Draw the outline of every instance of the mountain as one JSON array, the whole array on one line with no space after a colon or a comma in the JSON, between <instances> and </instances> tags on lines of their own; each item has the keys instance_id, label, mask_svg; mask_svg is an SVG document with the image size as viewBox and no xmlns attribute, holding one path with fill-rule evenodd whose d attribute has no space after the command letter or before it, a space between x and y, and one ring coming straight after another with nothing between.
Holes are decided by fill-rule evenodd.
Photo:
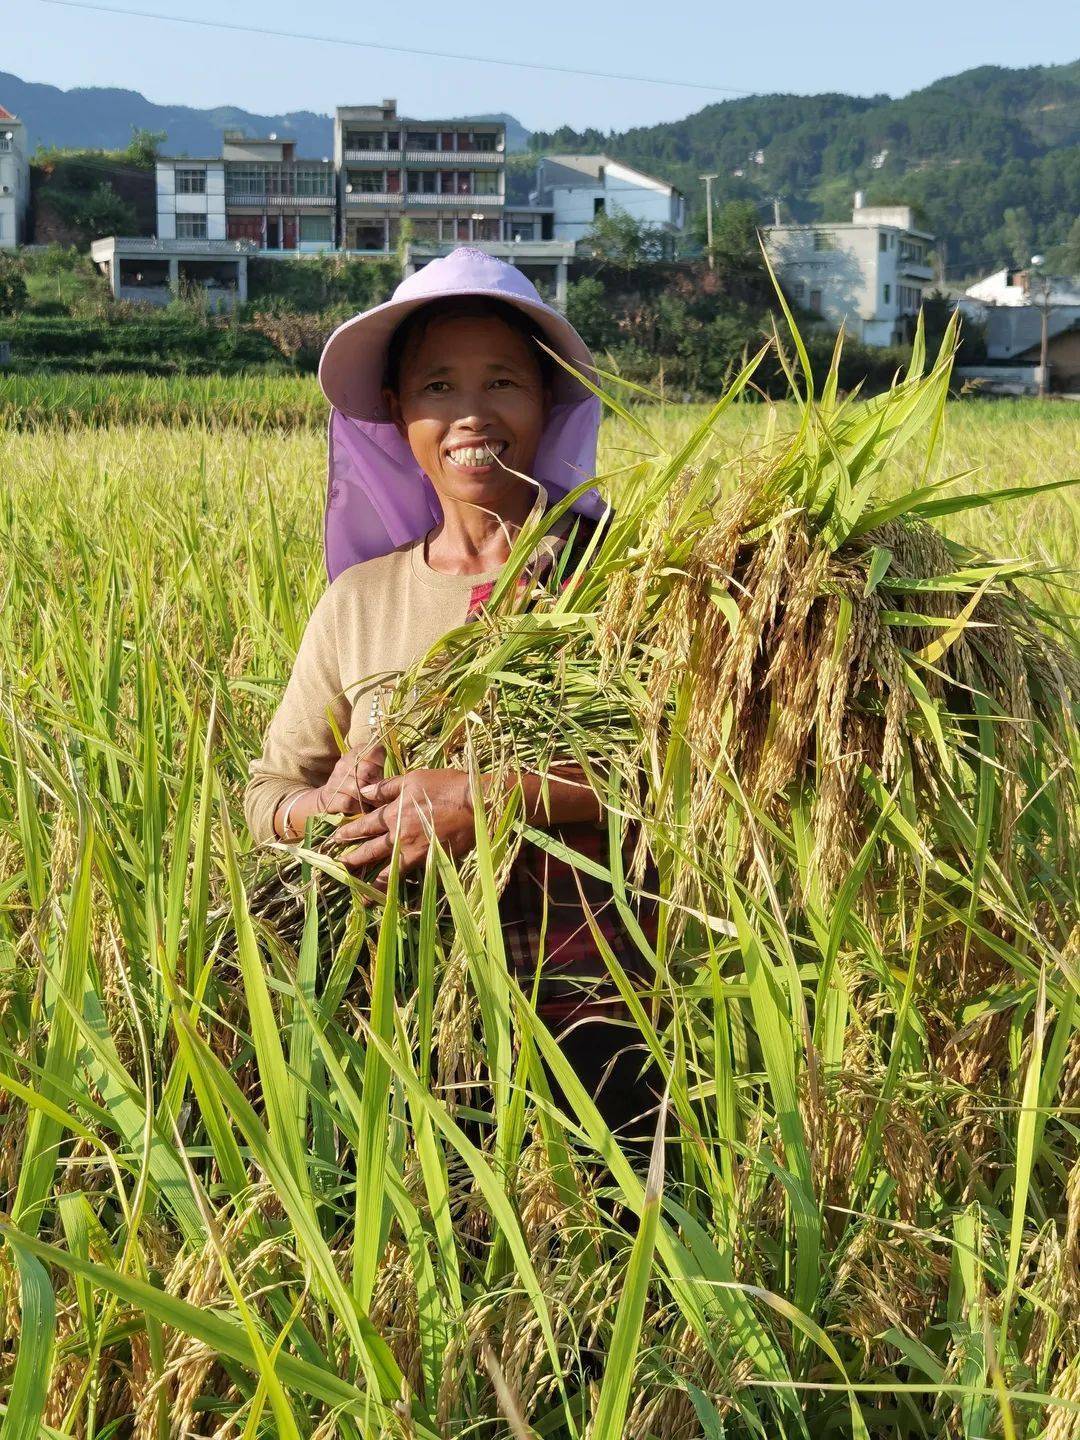
<instances>
[{"instance_id":1,"label":"mountain","mask_svg":"<svg viewBox=\"0 0 1080 1440\"><path fill-rule=\"evenodd\" d=\"M274 115L257 114L232 106L199 109L182 105L161 105L150 101L137 91L105 87L74 88L66 91L52 85L25 81L11 74L0 72L0 103L26 123L31 149L39 145L91 149L123 149L130 140L133 127L167 133L165 149L169 154L219 156L224 129L240 129L255 137L275 133L283 139L296 139L298 154L314 158L333 152L333 118L306 110ZM507 124L507 148L512 153L527 149L529 133L514 116L500 114L441 118L497 120Z\"/></svg>"},{"instance_id":2,"label":"mountain","mask_svg":"<svg viewBox=\"0 0 1080 1440\"><path fill-rule=\"evenodd\" d=\"M748 198L760 204L763 220L770 217L777 196L785 219L849 219L854 190L864 190L867 203L906 202L914 204L925 226L946 241L949 270L959 273L1027 259L1033 248L1048 249L1064 243L1080 212L1080 60L1069 64L1015 70L984 66L942 80L902 98L772 95L718 102L676 122L615 132L560 130L531 136L534 151L603 151L677 185L686 194L691 215L703 213L702 172L717 171L713 199Z\"/></svg>"}]
</instances>

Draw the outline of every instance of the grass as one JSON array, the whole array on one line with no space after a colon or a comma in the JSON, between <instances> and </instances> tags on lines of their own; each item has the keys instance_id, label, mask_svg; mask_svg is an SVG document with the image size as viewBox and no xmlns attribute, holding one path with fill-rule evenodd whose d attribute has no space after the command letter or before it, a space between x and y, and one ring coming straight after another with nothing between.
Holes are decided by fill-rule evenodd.
<instances>
[{"instance_id":1,"label":"grass","mask_svg":"<svg viewBox=\"0 0 1080 1440\"><path fill-rule=\"evenodd\" d=\"M0 703L0 1202L5 1295L0 1391L10 1435L613 1436L1069 1436L1080 1403L1080 1183L1074 1114L1080 1101L1074 851L1056 828L1073 820L1068 723L1040 691L1027 650L999 652L990 670L958 615L986 576L904 590L901 531L834 534L820 630L789 682L845 651L839 616L922 615L923 629L892 619L893 657L922 676L898 768L863 776L848 842L823 852L812 729L769 785L753 749L729 767L715 732L727 684L729 618L779 653L781 633L734 619L728 599L700 614L656 562L620 572L616 550L597 558L588 605L616 638L630 613L646 619L610 651L606 696L625 696L625 735L659 737L664 760L644 803L672 914L653 959L661 982L637 1009L640 1040L661 1062L670 1090L663 1175L632 1169L527 1003L499 974L491 879L515 841L509 815L463 876L433 865L418 908L351 906L320 851L285 866L286 888L240 841L238 789L291 662L289 642L323 584L317 537L325 454L317 398L307 382L58 389L46 382L36 420L0 431ZM753 565L807 480L760 450L770 411L733 405L705 432L699 407L606 421L600 456L647 556L680 554L686 572L733 544L736 608L767 580ZM972 471L949 495L1043 486L1065 478L1077 407L950 405L934 474ZM935 517L943 533L1002 562L1032 556L1048 571L1075 562L1078 494L1065 488ZM1075 590L1052 573L1012 589L998 577L980 598L1010 635L1043 605L1074 653ZM486 690L474 746L521 752L552 733L553 711L519 712ZM866 505L911 493L926 466L925 431L885 466ZM775 551L795 584L791 555L815 553L837 474L820 455L809 530ZM496 1091L482 1144L444 1085L456 1076ZM555 653L588 681L588 648L556 650L517 637L519 671L545 675ZM711 644L672 675L632 657L640 633L679 660L707 618ZM583 756L615 786L642 758L595 733ZM777 735L799 692L759 685L766 708L736 733ZM814 424L850 457L865 413L826 408ZM553 1112L536 1056L545 1055L569 1100L566 1116ZM1013 738L1003 697L1032 705L1032 725ZM655 689L650 733L630 681L645 674ZM666 463L697 434L696 481ZM446 706L458 703L457 671L433 657ZM481 671L506 630L472 634ZM790 434L801 412L786 405L772 424Z\"/></svg>"}]
</instances>

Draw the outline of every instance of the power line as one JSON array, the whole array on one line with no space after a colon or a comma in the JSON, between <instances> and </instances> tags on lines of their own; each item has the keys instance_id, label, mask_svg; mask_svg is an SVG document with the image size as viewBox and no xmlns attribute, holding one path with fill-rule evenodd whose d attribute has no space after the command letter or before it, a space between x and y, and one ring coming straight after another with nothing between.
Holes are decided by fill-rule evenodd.
<instances>
[{"instance_id":1,"label":"power line","mask_svg":"<svg viewBox=\"0 0 1080 1440\"><path fill-rule=\"evenodd\" d=\"M333 35L296 31L118 7L97 3L93 0L40 0L44 3L132 18L142 18L205 28L389 52L421 57L460 61L592 78L632 82L752 97L756 92L751 90L684 79L670 79L632 73L610 72L521 60L514 60L367 41Z\"/></svg>"}]
</instances>

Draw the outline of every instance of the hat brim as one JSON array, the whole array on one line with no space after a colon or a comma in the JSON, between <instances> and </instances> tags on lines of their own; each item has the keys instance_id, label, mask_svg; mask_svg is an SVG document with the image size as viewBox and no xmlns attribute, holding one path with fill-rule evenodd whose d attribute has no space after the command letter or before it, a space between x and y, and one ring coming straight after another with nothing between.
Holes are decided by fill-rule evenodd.
<instances>
[{"instance_id":1,"label":"hat brim","mask_svg":"<svg viewBox=\"0 0 1080 1440\"><path fill-rule=\"evenodd\" d=\"M452 295L428 295L383 303L342 323L328 338L320 358L318 377L323 392L334 408L355 419L371 422L390 420L382 394L386 355L391 335L406 317L416 309L440 300L467 295L485 296L514 306L536 321L554 352L593 379L593 355L568 320L543 302L532 302L493 288L471 287L453 291ZM580 403L593 393L569 372L557 366L552 390L555 403Z\"/></svg>"}]
</instances>

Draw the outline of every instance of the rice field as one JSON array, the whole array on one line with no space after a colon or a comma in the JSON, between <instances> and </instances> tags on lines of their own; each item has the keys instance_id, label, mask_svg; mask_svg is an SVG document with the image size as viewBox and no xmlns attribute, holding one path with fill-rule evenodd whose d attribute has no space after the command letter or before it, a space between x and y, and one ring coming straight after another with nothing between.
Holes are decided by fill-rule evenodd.
<instances>
[{"instance_id":1,"label":"rice field","mask_svg":"<svg viewBox=\"0 0 1080 1440\"><path fill-rule=\"evenodd\" d=\"M948 402L940 451L927 466L932 395L912 392L913 441L884 464L865 513L830 550L817 644L754 690L736 739L718 731L725 696L793 641L781 628L818 533L791 515L836 526L821 497L839 482L826 448L805 471L780 459L798 406L640 407L604 422L599 467L639 525L634 563L599 557L593 605L611 634L625 615L647 616L656 648L634 677L656 684L655 653L669 649L646 735L630 683L605 695L630 742L593 736L582 756L616 783L664 736L646 813L672 915L652 956L657 987L637 1008L636 1041L660 1063L668 1085L650 1174L632 1168L570 1074L565 1113L545 1094L537 1054L559 1066L549 1037L500 969L490 890L513 826L505 816L460 878L435 865L418 909L350 900L321 849L287 860L250 854L239 813L242 784L321 584L322 411L313 381L0 379L0 1288L0 1437L545 1437L599 1440L1080 1436L1080 1039L1073 717L1055 709L1055 665L1076 664L1078 490L1046 488L1080 475L1080 405ZM830 761L873 806L840 842L822 769L803 793L805 750L823 744L820 722L764 763L807 694L797 683L831 658L837 687L851 633L882 614L880 701L866 702L866 736L874 736L901 667L912 668L902 754L856 782L843 746ZM912 568L888 504L948 475L960 478L921 503L941 535L935 580ZM490 751L540 745L556 718L518 713L493 694L473 705ZM662 573L670 542L685 573L730 552L738 585L703 613ZM851 462L865 422L842 412L821 423ZM770 588L756 650L735 610ZM666 460L695 441L694 481L663 480ZM520 673L547 675L548 651L523 647ZM461 1073L489 1099L454 1097L441 1082ZM994 495L988 506L949 509L942 496ZM451 666L436 677L447 706L461 682ZM979 624L1018 640L982 651Z\"/></svg>"}]
</instances>

